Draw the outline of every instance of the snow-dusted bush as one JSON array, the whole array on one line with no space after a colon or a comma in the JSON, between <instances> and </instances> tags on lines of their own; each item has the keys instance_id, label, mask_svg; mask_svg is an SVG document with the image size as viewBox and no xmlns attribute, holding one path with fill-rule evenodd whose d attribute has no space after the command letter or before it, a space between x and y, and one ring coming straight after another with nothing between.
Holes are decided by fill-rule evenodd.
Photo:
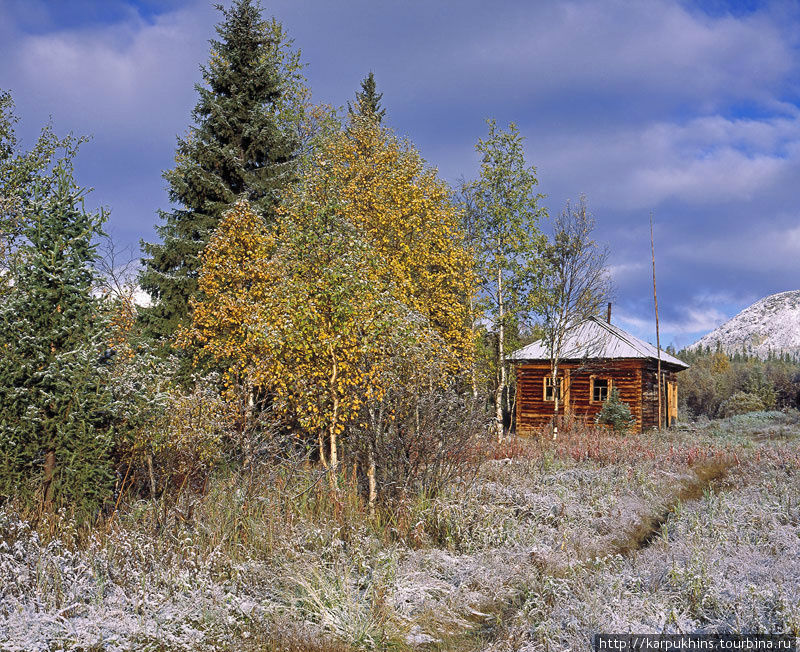
<instances>
[{"instance_id":1,"label":"snow-dusted bush","mask_svg":"<svg viewBox=\"0 0 800 652\"><path fill-rule=\"evenodd\" d=\"M387 505L414 499L421 494L431 498L455 484L470 484L484 458L483 441L488 425L485 408L464 390L464 379L454 376L450 367L452 361L440 343L408 346L396 355L383 371L385 391L367 400L349 433L350 447L365 471L372 466L377 499Z\"/></svg>"},{"instance_id":2,"label":"snow-dusted bush","mask_svg":"<svg viewBox=\"0 0 800 652\"><path fill-rule=\"evenodd\" d=\"M630 410L629 406L620 399L618 389L612 388L611 394L603 404L601 409L596 418L596 423L610 426L616 432L625 434L634 425L635 421Z\"/></svg>"},{"instance_id":3,"label":"snow-dusted bush","mask_svg":"<svg viewBox=\"0 0 800 652\"><path fill-rule=\"evenodd\" d=\"M719 412L722 417L728 417L753 412L763 411L767 407L759 394L741 391L734 394L720 405Z\"/></svg>"}]
</instances>

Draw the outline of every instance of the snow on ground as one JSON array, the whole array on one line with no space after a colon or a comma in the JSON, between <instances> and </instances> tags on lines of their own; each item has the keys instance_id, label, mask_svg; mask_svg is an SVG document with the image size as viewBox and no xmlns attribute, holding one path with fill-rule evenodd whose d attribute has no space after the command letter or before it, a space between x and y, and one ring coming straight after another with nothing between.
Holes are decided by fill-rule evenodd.
<instances>
[{"instance_id":1,"label":"snow on ground","mask_svg":"<svg viewBox=\"0 0 800 652\"><path fill-rule=\"evenodd\" d=\"M335 640L352 649L414 648L440 642L450 649L508 651L585 649L594 631L669 632L800 632L800 415L766 414L744 415L685 431L633 438L564 439L548 447L525 444L508 459L486 461L476 483L418 507L407 539L391 542L363 522L341 523L295 519L268 554L257 533L233 547L212 535L217 524L197 516L195 522L175 524L157 533L142 516L148 504L134 504L112 529L82 539L65 524L59 537L46 540L9 510L0 511L0 650L253 650L282 637L314 641ZM716 482L704 481L703 469L715 464L722 470Z\"/></svg>"}]
</instances>

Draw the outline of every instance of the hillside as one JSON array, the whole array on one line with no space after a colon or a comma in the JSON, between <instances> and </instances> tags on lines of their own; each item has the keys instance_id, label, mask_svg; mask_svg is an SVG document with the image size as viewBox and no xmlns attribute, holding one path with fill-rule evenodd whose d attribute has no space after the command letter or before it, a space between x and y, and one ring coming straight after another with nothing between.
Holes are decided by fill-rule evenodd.
<instances>
[{"instance_id":1,"label":"hillside","mask_svg":"<svg viewBox=\"0 0 800 652\"><path fill-rule=\"evenodd\" d=\"M748 307L689 347L695 349L708 346L712 351L719 345L728 354L744 351L761 358L766 358L770 352L779 354L786 353L792 356L800 356L800 289L774 294L760 300Z\"/></svg>"}]
</instances>

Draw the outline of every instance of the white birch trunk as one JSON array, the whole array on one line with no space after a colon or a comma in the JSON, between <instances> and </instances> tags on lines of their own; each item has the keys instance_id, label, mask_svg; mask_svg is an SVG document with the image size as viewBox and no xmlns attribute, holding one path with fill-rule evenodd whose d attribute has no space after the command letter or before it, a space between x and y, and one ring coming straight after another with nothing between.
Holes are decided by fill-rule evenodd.
<instances>
[{"instance_id":1,"label":"white birch trunk","mask_svg":"<svg viewBox=\"0 0 800 652\"><path fill-rule=\"evenodd\" d=\"M367 479L368 479L369 505L369 510L371 515L374 515L375 511L375 505L377 497L376 480L375 476L376 470L375 457L372 445L369 448L368 458Z\"/></svg>"},{"instance_id":2,"label":"white birch trunk","mask_svg":"<svg viewBox=\"0 0 800 652\"><path fill-rule=\"evenodd\" d=\"M553 372L551 381L554 400L553 440L556 441L558 434L558 414L560 398L560 388L558 384L558 358L556 357L553 367Z\"/></svg>"},{"instance_id":3,"label":"white birch trunk","mask_svg":"<svg viewBox=\"0 0 800 652\"><path fill-rule=\"evenodd\" d=\"M336 477L338 461L337 446L337 438L339 399L336 389L336 383L338 376L338 364L334 355L333 359L332 372L329 385L332 401L332 410L331 421L329 429L329 437L330 449L329 453L330 473L330 484L332 489L336 487Z\"/></svg>"},{"instance_id":4,"label":"white birch trunk","mask_svg":"<svg viewBox=\"0 0 800 652\"><path fill-rule=\"evenodd\" d=\"M504 352L504 308L502 274L502 270L498 267L498 277L497 282L498 286L498 344L497 357L498 377L497 387L495 393L495 425L496 439L498 443L502 441L503 435L503 393L506 381L505 375Z\"/></svg>"}]
</instances>

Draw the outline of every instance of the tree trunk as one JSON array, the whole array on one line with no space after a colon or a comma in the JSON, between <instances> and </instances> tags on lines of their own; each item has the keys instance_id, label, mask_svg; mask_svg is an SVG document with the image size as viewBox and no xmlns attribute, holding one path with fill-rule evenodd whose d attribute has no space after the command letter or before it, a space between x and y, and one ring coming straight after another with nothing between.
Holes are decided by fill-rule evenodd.
<instances>
[{"instance_id":1,"label":"tree trunk","mask_svg":"<svg viewBox=\"0 0 800 652\"><path fill-rule=\"evenodd\" d=\"M551 353L552 376L554 405L553 434L553 440L556 440L558 435L558 412L560 400L560 387L558 383L558 371L560 359L563 353L563 349L569 322L569 317L566 302L562 300L561 304L558 310L557 322L553 331L552 338L553 339ZM568 288L559 292L562 296L571 294L571 290Z\"/></svg>"},{"instance_id":2,"label":"tree trunk","mask_svg":"<svg viewBox=\"0 0 800 652\"><path fill-rule=\"evenodd\" d=\"M43 481L42 490L43 511L51 511L53 495L53 482L55 474L56 463L55 450L50 450L45 454Z\"/></svg>"},{"instance_id":3,"label":"tree trunk","mask_svg":"<svg viewBox=\"0 0 800 652\"><path fill-rule=\"evenodd\" d=\"M368 497L370 514L374 516L375 505L377 498L376 467L376 450L377 446L383 439L382 428L383 430L384 405L381 401L377 413L374 408L370 407L369 412L371 431L370 438L367 443L367 465Z\"/></svg>"},{"instance_id":4,"label":"tree trunk","mask_svg":"<svg viewBox=\"0 0 800 652\"><path fill-rule=\"evenodd\" d=\"M376 481L375 474L376 470L374 448L371 441L370 444L368 454L368 467L367 469L369 510L371 515L374 515L375 511L375 504L377 496Z\"/></svg>"},{"instance_id":5,"label":"tree trunk","mask_svg":"<svg viewBox=\"0 0 800 652\"><path fill-rule=\"evenodd\" d=\"M495 429L496 439L499 444L502 441L504 432L503 423L503 394L506 380L505 375L504 354L504 311L502 277L502 270L498 268L498 337L497 360L497 387L495 393Z\"/></svg>"},{"instance_id":6,"label":"tree trunk","mask_svg":"<svg viewBox=\"0 0 800 652\"><path fill-rule=\"evenodd\" d=\"M320 460L323 466L326 470L329 466L328 462L326 458L325 444L325 440L323 432L319 430L318 435L318 441Z\"/></svg>"},{"instance_id":7,"label":"tree trunk","mask_svg":"<svg viewBox=\"0 0 800 652\"><path fill-rule=\"evenodd\" d=\"M552 387L554 402L553 436L552 439L555 441L558 435L558 414L560 399L560 387L558 383L558 361L557 358L553 366Z\"/></svg>"},{"instance_id":8,"label":"tree trunk","mask_svg":"<svg viewBox=\"0 0 800 652\"><path fill-rule=\"evenodd\" d=\"M339 399L336 389L336 383L338 376L338 363L331 347L331 352L333 360L332 371L329 384L332 403L332 410L331 421L329 429L330 447L329 459L330 465L330 485L333 490L337 485L337 477L336 479L338 461L337 446L337 438Z\"/></svg>"},{"instance_id":9,"label":"tree trunk","mask_svg":"<svg viewBox=\"0 0 800 652\"><path fill-rule=\"evenodd\" d=\"M252 439L248 434L248 430L252 421L255 410L254 388L248 379L247 400L247 405L243 427L241 434L244 452L244 467L245 471L251 471L253 454L252 447Z\"/></svg>"},{"instance_id":10,"label":"tree trunk","mask_svg":"<svg viewBox=\"0 0 800 652\"><path fill-rule=\"evenodd\" d=\"M335 489L337 485L337 476L336 478L338 461L337 448L337 438L335 428L335 424L332 424L330 431L330 451L329 455L330 467L330 484L332 489Z\"/></svg>"},{"instance_id":11,"label":"tree trunk","mask_svg":"<svg viewBox=\"0 0 800 652\"><path fill-rule=\"evenodd\" d=\"M504 359L503 366L503 380L504 390L503 394L504 406L504 414L511 414L511 406L512 402L511 397L511 384L508 375L508 368Z\"/></svg>"},{"instance_id":12,"label":"tree trunk","mask_svg":"<svg viewBox=\"0 0 800 652\"><path fill-rule=\"evenodd\" d=\"M155 519L154 526L157 530L160 523L159 513L157 507L157 502L155 478L152 456L152 454L149 454L146 459L149 477L150 491L151 499L153 506L153 512Z\"/></svg>"},{"instance_id":13,"label":"tree trunk","mask_svg":"<svg viewBox=\"0 0 800 652\"><path fill-rule=\"evenodd\" d=\"M474 358L470 367L471 387L473 399L477 401L478 395L476 365L476 361ZM474 336L476 329L476 325L474 301L474 297L470 296L469 302L469 306L471 322L471 330Z\"/></svg>"}]
</instances>

